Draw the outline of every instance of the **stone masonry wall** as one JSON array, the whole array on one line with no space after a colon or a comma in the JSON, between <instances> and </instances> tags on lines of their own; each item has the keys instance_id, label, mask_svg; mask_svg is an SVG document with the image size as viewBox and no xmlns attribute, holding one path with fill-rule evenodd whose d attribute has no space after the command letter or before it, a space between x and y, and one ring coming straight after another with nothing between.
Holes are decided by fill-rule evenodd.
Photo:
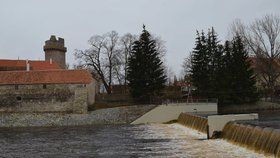
<instances>
[{"instance_id":1,"label":"stone masonry wall","mask_svg":"<svg viewBox=\"0 0 280 158\"><path fill-rule=\"evenodd\" d=\"M65 69L66 65L65 52L62 52L58 50L48 50L46 51L45 52L45 61L49 61L51 60L57 63L60 67L60 68Z\"/></svg>"},{"instance_id":2,"label":"stone masonry wall","mask_svg":"<svg viewBox=\"0 0 280 158\"><path fill-rule=\"evenodd\" d=\"M51 85L21 85L17 86L13 85L0 86L0 112L58 112L73 113L71 112L78 113L86 113L87 105L87 88L83 85L68 85L62 84L60 85L56 84Z\"/></svg>"}]
</instances>

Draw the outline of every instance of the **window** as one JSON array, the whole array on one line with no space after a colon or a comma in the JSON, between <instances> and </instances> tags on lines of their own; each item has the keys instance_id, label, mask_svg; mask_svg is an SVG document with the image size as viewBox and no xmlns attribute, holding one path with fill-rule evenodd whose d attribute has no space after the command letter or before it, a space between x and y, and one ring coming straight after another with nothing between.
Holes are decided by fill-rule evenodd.
<instances>
[{"instance_id":1,"label":"window","mask_svg":"<svg viewBox=\"0 0 280 158\"><path fill-rule=\"evenodd\" d=\"M22 97L18 96L16 98L17 101L22 101Z\"/></svg>"},{"instance_id":2,"label":"window","mask_svg":"<svg viewBox=\"0 0 280 158\"><path fill-rule=\"evenodd\" d=\"M19 86L17 85L15 85L15 90L18 90L19 88Z\"/></svg>"},{"instance_id":3,"label":"window","mask_svg":"<svg viewBox=\"0 0 280 158\"><path fill-rule=\"evenodd\" d=\"M43 87L43 89L46 89L47 87L48 86L44 84Z\"/></svg>"}]
</instances>

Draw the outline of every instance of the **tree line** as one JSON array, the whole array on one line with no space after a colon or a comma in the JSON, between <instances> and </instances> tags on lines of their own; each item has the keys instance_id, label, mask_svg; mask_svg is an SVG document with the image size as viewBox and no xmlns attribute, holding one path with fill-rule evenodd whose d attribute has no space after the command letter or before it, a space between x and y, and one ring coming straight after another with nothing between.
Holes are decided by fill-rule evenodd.
<instances>
[{"instance_id":1,"label":"tree line","mask_svg":"<svg viewBox=\"0 0 280 158\"><path fill-rule=\"evenodd\" d=\"M128 67L128 63L132 50L133 46L135 42L139 37L130 33L124 34L126 35L120 36L116 31L112 31L101 35L94 35L88 40L89 48L84 50L75 50L74 54L79 63L78 63L77 67L90 69L96 78L101 81L105 89L108 94L112 93L112 85L116 84L119 85L128 85L127 74ZM166 51L165 47L164 42L160 37L154 36L150 36L155 42L155 48L159 53L161 60L163 60Z\"/></svg>"},{"instance_id":2,"label":"tree line","mask_svg":"<svg viewBox=\"0 0 280 158\"><path fill-rule=\"evenodd\" d=\"M257 74L258 86L262 89L263 97L268 97L272 100L277 97L279 97L279 88L280 66L280 16L268 14L263 17L255 20L250 24L245 24L240 20L235 20L232 24L230 29L232 34L236 34L240 36L245 45L247 50L254 56L254 60L255 72Z\"/></svg>"},{"instance_id":3,"label":"tree line","mask_svg":"<svg viewBox=\"0 0 280 158\"><path fill-rule=\"evenodd\" d=\"M128 85L132 95L137 101L146 102L158 96L160 96L166 82L166 68L164 64L165 47L163 42L159 37L153 36L143 26L143 30L140 36L138 37L129 33L121 37L119 37L118 33L114 31L101 35L95 35L89 39L90 48L85 50L76 50L75 55L80 62L79 66L92 70L94 76L101 80L108 94L112 93L112 88L113 83L117 83L119 85Z\"/></svg>"},{"instance_id":4,"label":"tree line","mask_svg":"<svg viewBox=\"0 0 280 158\"><path fill-rule=\"evenodd\" d=\"M213 48L211 48L215 53L209 54L210 50L205 53L205 63L209 62L210 64L207 68L203 67L204 71L211 71L206 74L200 74L205 77L204 81L198 81L201 82L208 82L211 84L201 84L202 87L198 91L203 97L219 97L221 102L229 103L240 102L247 102L252 99L253 101L258 99L255 92L256 86L260 97L272 100L279 98L280 57L280 17L276 15L272 15L268 14L261 18L255 20L251 23L246 25L240 20L236 20L231 24L229 33L232 39L228 40L224 45L219 44ZM248 90L249 92L250 88L252 93L247 94L241 93L251 84L244 82L244 80L237 77L240 69L239 67L241 63L243 63L244 67L250 67L247 72L255 79L250 83L256 82L255 86L251 86ZM212 30L206 35L202 32L196 40L196 48L197 46L197 40L204 41L200 43L209 43L201 46L203 50L210 47L212 39L212 45L217 42L215 39L216 37ZM195 75L190 75L194 70L192 59L195 55L189 55L185 60L183 65L184 75L187 76L191 76L192 81L197 82L192 77L198 77ZM242 62L242 59L234 60L234 56L236 48L236 44L243 48L238 50L240 51L246 52L244 57L250 62ZM231 72L227 74L226 73L220 78L217 72ZM236 81L241 82L238 84L243 86L235 90ZM215 69L215 65L223 65ZM223 67L226 68L225 65L229 65L226 71ZM244 96L252 97L251 99L242 97ZM236 78L230 82L230 78ZM216 81L216 84L212 82L212 80ZM231 54L233 59L229 58ZM196 53L195 49L192 53ZM219 64L222 60L223 64ZM247 66L251 63L251 67ZM243 77L247 75L239 75ZM208 76L212 73L211 77ZM239 95L240 97L233 95Z\"/></svg>"},{"instance_id":5,"label":"tree line","mask_svg":"<svg viewBox=\"0 0 280 158\"><path fill-rule=\"evenodd\" d=\"M218 98L220 104L244 103L248 102L252 102L256 100L257 96L255 84L255 75L250 62L248 54L242 41L240 36L235 36L231 41L227 41L223 44L220 44L218 37L214 29L213 28L208 31L207 35L203 32L197 32L195 47L190 56L191 60L189 68L192 83L196 90L194 95L198 96L202 98Z\"/></svg>"},{"instance_id":6,"label":"tree line","mask_svg":"<svg viewBox=\"0 0 280 158\"><path fill-rule=\"evenodd\" d=\"M255 101L258 97L256 90L256 80L258 85L262 90L261 92L266 94L272 98L278 94L276 94L280 73L280 20L279 16L267 15L260 19L257 19L249 25L245 25L239 20L235 21L231 26L230 32L232 37L223 44L219 41L217 34L213 28L206 33L202 32L197 32L197 36L195 40L195 47L191 53L185 60L183 65L185 81L191 81L196 88L197 95L204 98L218 98L220 102L225 104L236 103L243 103ZM148 100L149 96L154 98L161 95L164 84L171 81L167 77L170 70L164 65L164 57L166 50L163 41L159 38L150 34L144 27L140 36L133 35L129 33L121 36L115 31L110 32L102 35L95 35L90 38L89 43L89 48L85 50L75 50L75 57L80 61L79 66L92 70L93 74L102 82L108 94L113 93L111 88L113 84L124 85L129 86L132 96Z\"/></svg>"}]
</instances>

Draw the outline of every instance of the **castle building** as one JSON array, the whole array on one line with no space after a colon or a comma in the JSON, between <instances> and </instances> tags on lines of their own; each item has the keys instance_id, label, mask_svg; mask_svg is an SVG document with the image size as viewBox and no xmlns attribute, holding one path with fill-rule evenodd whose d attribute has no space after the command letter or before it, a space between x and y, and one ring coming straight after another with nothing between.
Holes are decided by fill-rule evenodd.
<instances>
[{"instance_id":1,"label":"castle building","mask_svg":"<svg viewBox=\"0 0 280 158\"><path fill-rule=\"evenodd\" d=\"M45 42L45 46L43 48L45 52L45 61L35 60L20 60L0 59L0 112L55 112L78 113L87 113L87 107L95 102L95 93L96 81L87 70L66 70L66 60L65 56L67 48L64 45L64 39L60 38L57 40L55 36L51 36L51 38Z\"/></svg>"},{"instance_id":2,"label":"castle building","mask_svg":"<svg viewBox=\"0 0 280 158\"><path fill-rule=\"evenodd\" d=\"M52 35L49 40L45 41L45 45L44 45L43 49L45 52L45 59L44 61L40 60L28 60L4 59L0 59L0 71L22 71L29 70L27 71L34 70L44 70L65 69L66 67L66 53L67 49L64 44L64 39L59 37L57 41L56 36Z\"/></svg>"},{"instance_id":3,"label":"castle building","mask_svg":"<svg viewBox=\"0 0 280 158\"><path fill-rule=\"evenodd\" d=\"M57 41L56 37L53 35L52 35L49 40L45 41L45 44L43 48L45 52L45 61L53 61L57 63L60 67L60 68L65 69L66 67L66 59L65 54L67 50L67 49L64 44L64 39L59 37Z\"/></svg>"}]
</instances>

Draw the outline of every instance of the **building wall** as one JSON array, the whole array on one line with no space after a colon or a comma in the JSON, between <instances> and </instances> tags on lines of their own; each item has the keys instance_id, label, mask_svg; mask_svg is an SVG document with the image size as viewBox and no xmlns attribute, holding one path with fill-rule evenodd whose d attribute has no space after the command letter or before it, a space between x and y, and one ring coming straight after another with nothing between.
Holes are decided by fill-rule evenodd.
<instances>
[{"instance_id":1,"label":"building wall","mask_svg":"<svg viewBox=\"0 0 280 158\"><path fill-rule=\"evenodd\" d=\"M89 91L86 85L78 84L49 84L47 85L21 85L17 86L13 85L0 86L0 112L56 112L77 113L86 113L87 110Z\"/></svg>"},{"instance_id":2,"label":"building wall","mask_svg":"<svg viewBox=\"0 0 280 158\"><path fill-rule=\"evenodd\" d=\"M94 80L89 84L87 86L88 94L87 92L88 98L86 99L88 99L87 103L89 104L87 105L93 105L95 102L96 86L96 81Z\"/></svg>"}]
</instances>

